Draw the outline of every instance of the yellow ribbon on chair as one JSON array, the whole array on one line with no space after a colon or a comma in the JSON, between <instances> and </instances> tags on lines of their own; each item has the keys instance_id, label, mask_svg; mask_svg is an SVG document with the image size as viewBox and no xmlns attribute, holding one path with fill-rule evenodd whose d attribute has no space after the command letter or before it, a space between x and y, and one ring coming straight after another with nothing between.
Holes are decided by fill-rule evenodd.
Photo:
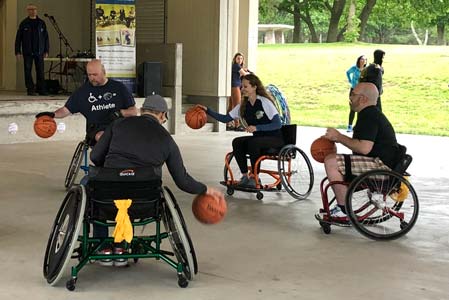
<instances>
[{"instance_id":1,"label":"yellow ribbon on chair","mask_svg":"<svg viewBox=\"0 0 449 300\"><path fill-rule=\"evenodd\" d=\"M124 240L129 243L130 243L133 237L133 230L129 215L128 214L128 209L132 203L132 199L121 199L119 200L114 200L115 205L118 210L115 220L116 224L113 234L115 243L119 243Z\"/></svg>"},{"instance_id":2,"label":"yellow ribbon on chair","mask_svg":"<svg viewBox=\"0 0 449 300\"><path fill-rule=\"evenodd\" d=\"M397 191L394 192L390 194L390 197L396 202L402 202L408 197L409 191L408 187L407 186L404 182L401 182L400 186ZM408 182L408 177L404 177Z\"/></svg>"}]
</instances>

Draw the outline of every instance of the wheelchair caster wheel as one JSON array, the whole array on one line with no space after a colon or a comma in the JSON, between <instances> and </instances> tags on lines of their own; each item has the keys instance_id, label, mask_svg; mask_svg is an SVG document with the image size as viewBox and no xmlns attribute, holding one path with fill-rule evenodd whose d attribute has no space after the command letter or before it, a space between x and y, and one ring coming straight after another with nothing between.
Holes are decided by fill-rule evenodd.
<instances>
[{"instance_id":1,"label":"wheelchair caster wheel","mask_svg":"<svg viewBox=\"0 0 449 300\"><path fill-rule=\"evenodd\" d=\"M66 288L70 291L74 291L76 286L75 287L76 281L76 279L71 279L67 281L66 284Z\"/></svg>"},{"instance_id":2,"label":"wheelchair caster wheel","mask_svg":"<svg viewBox=\"0 0 449 300\"><path fill-rule=\"evenodd\" d=\"M184 288L186 288L188 286L188 282L186 278L183 276L179 276L178 281L178 283L179 287Z\"/></svg>"},{"instance_id":3,"label":"wheelchair caster wheel","mask_svg":"<svg viewBox=\"0 0 449 300\"><path fill-rule=\"evenodd\" d=\"M322 228L324 233L326 234L330 234L331 232L331 227L330 225L326 223L320 222L320 224Z\"/></svg>"},{"instance_id":4,"label":"wheelchair caster wheel","mask_svg":"<svg viewBox=\"0 0 449 300\"><path fill-rule=\"evenodd\" d=\"M256 197L258 200L262 200L264 196L263 193L259 192L257 192Z\"/></svg>"},{"instance_id":5,"label":"wheelchair caster wheel","mask_svg":"<svg viewBox=\"0 0 449 300\"><path fill-rule=\"evenodd\" d=\"M227 189L227 193L230 197L231 196L234 194L234 189L230 187L228 187Z\"/></svg>"}]
</instances>

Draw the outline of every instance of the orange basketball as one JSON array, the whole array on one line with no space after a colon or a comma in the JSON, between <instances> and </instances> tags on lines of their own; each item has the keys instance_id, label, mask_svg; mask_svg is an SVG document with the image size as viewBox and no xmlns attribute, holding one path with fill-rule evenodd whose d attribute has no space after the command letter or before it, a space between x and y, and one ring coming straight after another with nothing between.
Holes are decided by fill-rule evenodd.
<instances>
[{"instance_id":1,"label":"orange basketball","mask_svg":"<svg viewBox=\"0 0 449 300\"><path fill-rule=\"evenodd\" d=\"M202 194L195 197L192 204L192 211L196 219L200 222L206 224L214 224L218 223L223 220L226 214L227 210L227 205L225 199L222 197L218 198L213 196L209 194Z\"/></svg>"},{"instance_id":2,"label":"orange basketball","mask_svg":"<svg viewBox=\"0 0 449 300\"><path fill-rule=\"evenodd\" d=\"M37 135L42 138L48 138L52 136L53 136L56 131L57 127L56 123L52 117L44 115L35 119L34 126L34 130L36 134Z\"/></svg>"},{"instance_id":3,"label":"orange basketball","mask_svg":"<svg viewBox=\"0 0 449 300\"><path fill-rule=\"evenodd\" d=\"M328 154L335 153L337 152L337 149L335 143L324 137L319 137L321 138L316 139L311 145L310 151L313 158L318 162L323 163L325 158Z\"/></svg>"},{"instance_id":4,"label":"orange basketball","mask_svg":"<svg viewBox=\"0 0 449 300\"><path fill-rule=\"evenodd\" d=\"M207 117L206 113L202 108L198 107L193 107L186 112L185 117L185 121L188 126L193 129L198 129L204 126L207 121Z\"/></svg>"}]
</instances>

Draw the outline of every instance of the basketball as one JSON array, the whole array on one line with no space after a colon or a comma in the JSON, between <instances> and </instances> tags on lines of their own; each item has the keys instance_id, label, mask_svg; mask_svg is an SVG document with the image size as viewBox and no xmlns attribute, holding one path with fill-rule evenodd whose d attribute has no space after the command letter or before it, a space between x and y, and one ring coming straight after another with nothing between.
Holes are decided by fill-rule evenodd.
<instances>
[{"instance_id":1,"label":"basketball","mask_svg":"<svg viewBox=\"0 0 449 300\"><path fill-rule=\"evenodd\" d=\"M48 138L52 136L53 136L56 131L57 127L56 123L52 117L44 115L35 119L34 126L34 130L36 134L37 135L42 138Z\"/></svg>"},{"instance_id":2,"label":"basketball","mask_svg":"<svg viewBox=\"0 0 449 300\"><path fill-rule=\"evenodd\" d=\"M317 162L324 163L324 160L327 155L332 153L336 153L337 149L335 143L324 137L319 137L321 138L316 139L311 145L310 151L312 156Z\"/></svg>"},{"instance_id":3,"label":"basketball","mask_svg":"<svg viewBox=\"0 0 449 300\"><path fill-rule=\"evenodd\" d=\"M227 210L227 205L225 199L222 197L218 198L214 196L207 194L202 194L195 197L192 204L192 211L196 219L200 222L204 224L214 224L218 223L223 220L226 214Z\"/></svg>"},{"instance_id":4,"label":"basketball","mask_svg":"<svg viewBox=\"0 0 449 300\"><path fill-rule=\"evenodd\" d=\"M193 107L186 112L185 117L185 121L188 126L193 129L198 129L204 126L207 121L207 117L206 113L202 108L198 107Z\"/></svg>"}]
</instances>

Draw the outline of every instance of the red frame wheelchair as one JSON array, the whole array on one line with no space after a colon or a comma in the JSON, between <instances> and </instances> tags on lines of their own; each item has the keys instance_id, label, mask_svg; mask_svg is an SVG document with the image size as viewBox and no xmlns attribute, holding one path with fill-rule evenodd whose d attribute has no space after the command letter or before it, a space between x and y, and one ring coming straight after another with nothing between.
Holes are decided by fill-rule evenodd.
<instances>
[{"instance_id":1,"label":"red frame wheelchair","mask_svg":"<svg viewBox=\"0 0 449 300\"><path fill-rule=\"evenodd\" d=\"M253 175L257 185L253 187L240 186L236 175L240 173L236 163L232 161L234 157L233 152L228 152L225 158L224 175L224 181L220 182L222 185L227 186L227 195L233 195L235 190L255 193L258 200L263 199L263 191L281 191L283 187L292 197L298 200L302 200L308 197L311 193L314 182L314 175L312 166L309 159L304 151L295 146L296 142L296 134L297 126L294 124L282 126L282 132L286 145L280 149L276 148L265 149L264 154L256 162L254 168L258 169L261 165L259 174L252 172L251 166L248 167L249 172ZM263 182L270 179L274 182L267 184L259 184L259 179L263 176ZM262 169L262 162L264 162L264 166Z\"/></svg>"},{"instance_id":2,"label":"red frame wheelchair","mask_svg":"<svg viewBox=\"0 0 449 300\"><path fill-rule=\"evenodd\" d=\"M356 177L351 181L329 181L326 176L320 183L320 189L323 207L315 217L318 221L325 234L330 234L332 225L347 227L352 226L361 234L373 240L391 240L399 238L409 232L417 221L419 209L418 197L412 185L407 179L410 175L406 171L412 160L411 156L405 153L405 147L400 146L404 148L402 158L394 170L371 170ZM336 200L331 187L338 184L348 186L345 205L347 217L331 217L329 206Z\"/></svg>"}]
</instances>

